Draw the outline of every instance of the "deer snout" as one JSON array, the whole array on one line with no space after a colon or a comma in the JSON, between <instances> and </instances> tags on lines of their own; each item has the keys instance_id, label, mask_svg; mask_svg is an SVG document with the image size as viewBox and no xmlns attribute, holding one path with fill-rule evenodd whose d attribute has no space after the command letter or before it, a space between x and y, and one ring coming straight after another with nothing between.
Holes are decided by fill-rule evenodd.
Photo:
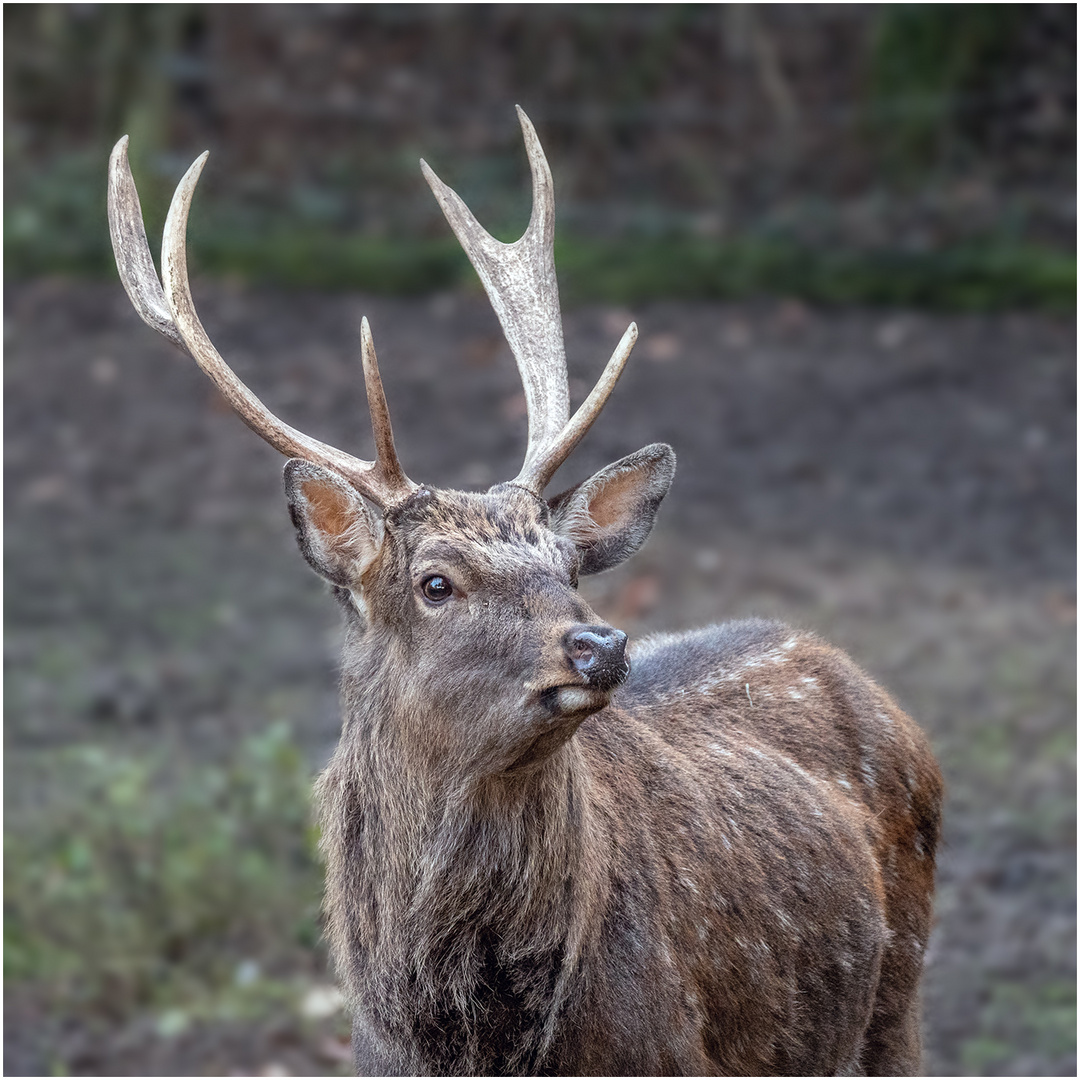
<instances>
[{"instance_id":1,"label":"deer snout","mask_svg":"<svg viewBox=\"0 0 1080 1080\"><path fill-rule=\"evenodd\" d=\"M563 643L566 654L574 668L586 681L591 688L603 691L612 690L625 681L630 669L625 653L627 637L622 631L603 625L578 625L571 628L564 636Z\"/></svg>"}]
</instances>

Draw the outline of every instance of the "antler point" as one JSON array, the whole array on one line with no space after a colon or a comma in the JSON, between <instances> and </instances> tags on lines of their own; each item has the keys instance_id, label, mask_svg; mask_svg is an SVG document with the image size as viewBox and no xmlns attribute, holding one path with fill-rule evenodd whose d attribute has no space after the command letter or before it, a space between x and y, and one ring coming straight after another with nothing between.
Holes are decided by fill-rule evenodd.
<instances>
[{"instance_id":1,"label":"antler point","mask_svg":"<svg viewBox=\"0 0 1080 1080\"><path fill-rule=\"evenodd\" d=\"M515 106L521 127L527 138L531 136L534 139L536 139L536 132L530 119L523 109L519 106Z\"/></svg>"},{"instance_id":2,"label":"antler point","mask_svg":"<svg viewBox=\"0 0 1080 1080\"><path fill-rule=\"evenodd\" d=\"M110 156L110 172L113 176L117 175L116 171L119 167L121 170L127 162L128 158L128 135L125 134L119 138L112 149Z\"/></svg>"}]
</instances>

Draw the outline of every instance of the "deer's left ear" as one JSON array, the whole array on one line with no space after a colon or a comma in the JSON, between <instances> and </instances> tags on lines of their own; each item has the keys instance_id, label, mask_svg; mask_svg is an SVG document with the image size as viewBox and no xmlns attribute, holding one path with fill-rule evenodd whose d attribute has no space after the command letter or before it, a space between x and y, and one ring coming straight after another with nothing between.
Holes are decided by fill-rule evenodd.
<instances>
[{"instance_id":1,"label":"deer's left ear","mask_svg":"<svg viewBox=\"0 0 1080 1080\"><path fill-rule=\"evenodd\" d=\"M593 574L612 568L634 554L644 543L652 529L658 507L671 485L675 470L675 453L667 444L651 444L601 470L577 486L549 500L553 530L576 544L582 553L581 574Z\"/></svg>"}]
</instances>

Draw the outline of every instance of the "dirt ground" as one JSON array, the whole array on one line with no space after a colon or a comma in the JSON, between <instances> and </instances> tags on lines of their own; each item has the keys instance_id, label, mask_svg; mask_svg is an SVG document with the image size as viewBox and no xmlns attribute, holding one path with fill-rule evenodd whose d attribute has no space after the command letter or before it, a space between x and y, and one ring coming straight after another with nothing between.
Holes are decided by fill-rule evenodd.
<instances>
[{"instance_id":1,"label":"dirt ground","mask_svg":"<svg viewBox=\"0 0 1080 1080\"><path fill-rule=\"evenodd\" d=\"M927 728L950 789L936 916L924 987L926 1072L941 1075L1075 1075L1075 337L1071 322L1020 313L981 318L911 313L813 310L789 301L750 305L658 304L625 311L590 306L566 315L572 398L581 400L631 316L643 335L614 399L562 474L568 483L652 440L672 443L680 468L650 544L634 561L587 586L598 612L633 635L762 613L815 629L851 652ZM336 738L337 610L297 554L280 489L280 459L235 419L193 364L136 320L119 285L44 280L7 288L5 326L6 673L5 778L9 824L50 796L31 776L54 749L88 738L106 745L183 745L187 754L212 758L273 714L294 716L316 768ZM356 345L361 313L371 319L404 467L412 477L441 486L481 487L514 474L524 447L524 404L509 353L482 296L453 294L412 300L280 293L209 284L195 290L208 331L239 374L289 423L365 457L371 450ZM173 1038L140 1019L114 1030L51 1014L8 984L5 1002L5 1072L45 1072L62 1042L69 1069L85 1073L322 1072L342 1066L330 1053L242 1024Z\"/></svg>"}]
</instances>

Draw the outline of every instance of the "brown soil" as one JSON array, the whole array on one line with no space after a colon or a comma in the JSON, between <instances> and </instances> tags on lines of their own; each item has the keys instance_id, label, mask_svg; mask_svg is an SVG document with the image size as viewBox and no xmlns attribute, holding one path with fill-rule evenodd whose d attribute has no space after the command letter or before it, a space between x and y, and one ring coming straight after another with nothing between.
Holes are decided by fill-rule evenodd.
<instances>
[{"instance_id":1,"label":"brown soil","mask_svg":"<svg viewBox=\"0 0 1080 1080\"><path fill-rule=\"evenodd\" d=\"M926 1071L935 1074L1075 1075L1075 1042L1067 1011L1075 974L1075 343L1072 325L1037 316L941 317L912 313L822 312L791 303L728 306L664 303L627 312L591 307L567 314L572 396L579 401L631 316L643 331L637 352L604 415L565 471L567 483L651 440L674 444L680 469L651 542L637 560L588 586L599 611L632 634L754 614L777 615L831 637L885 683L930 732L950 790L935 931L925 981ZM48 797L25 782L25 764L75 739L150 746L171 738L208 757L265 722L267 702L305 720L303 735L318 766L336 736L336 611L297 555L280 492L280 460L232 417L194 365L136 320L119 285L41 281L8 289L6 312L6 668L25 708L7 714L7 806ZM482 297L451 295L411 301L206 288L197 289L205 322L222 351L275 412L318 437L364 455L371 451L357 357L359 316L372 322L404 465L412 477L443 486L480 487L513 474L524 446L524 404L506 346ZM166 1041L137 1022L93 1030L76 1015L59 1016L8 986L4 1060L8 1074L47 1071L64 1045L69 1066L86 1073L159 1074L257 1069L323 1073L334 1065L325 1033L219 1027ZM35 656L60 642L71 647L74 694L35 674Z\"/></svg>"}]
</instances>

